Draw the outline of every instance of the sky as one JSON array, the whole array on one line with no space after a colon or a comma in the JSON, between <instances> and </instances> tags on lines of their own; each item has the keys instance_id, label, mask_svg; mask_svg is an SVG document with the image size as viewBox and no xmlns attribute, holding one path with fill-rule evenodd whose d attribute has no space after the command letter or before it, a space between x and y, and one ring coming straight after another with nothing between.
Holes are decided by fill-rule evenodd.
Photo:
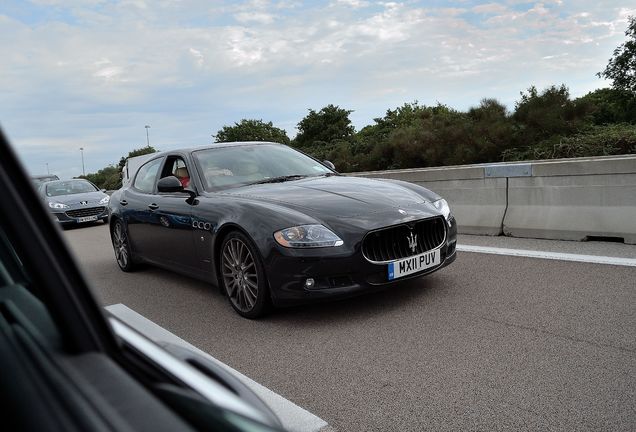
<instances>
[{"instance_id":1,"label":"sky","mask_svg":"<svg viewBox=\"0 0 636 432\"><path fill-rule=\"evenodd\" d=\"M218 130L246 118L271 121L295 137L297 124L311 109L318 110L331 103L352 111L350 117L357 131L402 104L415 101L427 105L442 103L461 111L478 104L483 97L496 98L512 110L522 91L533 85L540 89L564 82L574 98L610 84L594 75L603 70L614 49L624 41L628 15L636 15L634 1L564 0L533 2L514 0L401 1L343 0L318 1L106 0L1 0L0 15L0 125L31 174L54 173L65 179L82 174L81 147L87 174L119 161L120 157L147 144L146 130L151 145L161 150L209 144Z\"/></svg>"}]
</instances>

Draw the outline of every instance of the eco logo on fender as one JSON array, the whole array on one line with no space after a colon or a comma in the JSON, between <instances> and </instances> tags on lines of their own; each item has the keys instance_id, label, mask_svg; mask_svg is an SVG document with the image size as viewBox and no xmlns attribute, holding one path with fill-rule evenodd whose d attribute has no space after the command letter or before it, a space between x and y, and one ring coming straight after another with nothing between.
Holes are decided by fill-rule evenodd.
<instances>
[{"instance_id":1,"label":"eco logo on fender","mask_svg":"<svg viewBox=\"0 0 636 432\"><path fill-rule=\"evenodd\" d=\"M208 222L198 221L193 220L192 223L192 227L196 229L199 229L208 231L212 228L212 224Z\"/></svg>"}]
</instances>

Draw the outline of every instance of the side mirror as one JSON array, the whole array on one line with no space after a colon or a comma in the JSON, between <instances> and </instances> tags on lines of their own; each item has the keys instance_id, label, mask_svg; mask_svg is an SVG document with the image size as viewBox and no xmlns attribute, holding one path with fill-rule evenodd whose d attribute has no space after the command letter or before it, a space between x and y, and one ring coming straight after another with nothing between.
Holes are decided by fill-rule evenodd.
<instances>
[{"instance_id":1,"label":"side mirror","mask_svg":"<svg viewBox=\"0 0 636 432\"><path fill-rule=\"evenodd\" d=\"M183 186L177 177L173 176L168 176L160 179L157 185L158 192L172 193L177 192L181 192L185 190Z\"/></svg>"},{"instance_id":2,"label":"side mirror","mask_svg":"<svg viewBox=\"0 0 636 432\"><path fill-rule=\"evenodd\" d=\"M105 193L108 191L105 189L101 189L101 192Z\"/></svg>"},{"instance_id":3,"label":"side mirror","mask_svg":"<svg viewBox=\"0 0 636 432\"><path fill-rule=\"evenodd\" d=\"M325 160L321 163L327 167L335 171L336 170L335 166L332 162L328 160Z\"/></svg>"}]
</instances>

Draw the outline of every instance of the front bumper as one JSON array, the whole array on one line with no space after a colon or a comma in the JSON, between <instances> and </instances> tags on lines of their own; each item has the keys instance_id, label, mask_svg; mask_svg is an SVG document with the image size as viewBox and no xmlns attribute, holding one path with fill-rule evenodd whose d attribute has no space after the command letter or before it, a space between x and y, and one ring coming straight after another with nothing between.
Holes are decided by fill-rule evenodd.
<instances>
[{"instance_id":1,"label":"front bumper","mask_svg":"<svg viewBox=\"0 0 636 432\"><path fill-rule=\"evenodd\" d=\"M66 225L86 223L94 222L95 220L91 221L86 221L80 222L81 218L69 216L67 213L69 210L63 211L53 211L52 214L55 220L61 224ZM108 207L105 207L103 211L100 212L95 215L96 217L96 221L103 220L107 220L109 215L108 212Z\"/></svg>"},{"instance_id":2,"label":"front bumper","mask_svg":"<svg viewBox=\"0 0 636 432\"><path fill-rule=\"evenodd\" d=\"M456 251L457 227L455 219L451 218L445 241L440 248L441 259L440 264L435 267L390 281L387 276L387 264L373 264L365 259L359 249L349 255L320 256L315 254L308 256L297 252L292 256L281 253L275 254L266 264L273 303L277 306L284 306L324 300L350 297L384 289L410 279L418 278L444 268L456 259ZM306 287L305 282L308 278L314 279L314 285L310 288Z\"/></svg>"}]
</instances>

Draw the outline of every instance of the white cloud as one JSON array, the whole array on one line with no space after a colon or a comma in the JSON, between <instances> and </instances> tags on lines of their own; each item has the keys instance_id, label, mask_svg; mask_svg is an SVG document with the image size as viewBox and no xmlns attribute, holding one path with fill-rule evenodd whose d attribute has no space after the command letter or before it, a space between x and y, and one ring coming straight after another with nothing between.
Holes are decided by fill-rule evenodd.
<instances>
[{"instance_id":1,"label":"white cloud","mask_svg":"<svg viewBox=\"0 0 636 432\"><path fill-rule=\"evenodd\" d=\"M188 50L194 59L196 64L200 67L203 66L204 62L204 57L202 53L200 51L190 47Z\"/></svg>"},{"instance_id":2,"label":"white cloud","mask_svg":"<svg viewBox=\"0 0 636 432\"><path fill-rule=\"evenodd\" d=\"M569 55L567 54L569 53L564 53L560 54L550 55L542 57L543 60L548 60L561 58Z\"/></svg>"},{"instance_id":3,"label":"white cloud","mask_svg":"<svg viewBox=\"0 0 636 432\"><path fill-rule=\"evenodd\" d=\"M354 8L362 8L370 6L368 1L360 0L336 0L336 4L337 4Z\"/></svg>"},{"instance_id":4,"label":"white cloud","mask_svg":"<svg viewBox=\"0 0 636 432\"><path fill-rule=\"evenodd\" d=\"M605 84L593 75L604 67L614 48L624 40L627 16L636 14L636 10L619 1L595 2L588 0L567 4L545 1L525 6L527 2L492 2L471 7L464 1L457 7L430 8L414 2L333 1L328 5L293 1L211 2L205 0L161 1L72 1L39 0L40 5L54 5L56 13L30 21L0 10L0 39L12 42L1 44L0 116L7 131L35 164L48 149L55 153L63 141L74 147L80 142L95 143L104 162L115 162L122 154L142 145L145 138L144 124L153 124L151 133L162 146L204 143L222 126L249 116L294 126L310 108L318 108L332 102L354 110L358 128L388 109L416 99L424 103L444 102L461 109L476 103L483 97L496 97L511 105L520 91L532 84L573 82L572 94Z\"/></svg>"},{"instance_id":5,"label":"white cloud","mask_svg":"<svg viewBox=\"0 0 636 432\"><path fill-rule=\"evenodd\" d=\"M470 10L473 12L483 14L500 14L508 11L508 8L504 5L497 3L486 3L488 4L483 4L475 6Z\"/></svg>"},{"instance_id":6,"label":"white cloud","mask_svg":"<svg viewBox=\"0 0 636 432\"><path fill-rule=\"evenodd\" d=\"M275 16L271 14L260 12L240 12L235 15L236 20L243 23L251 23L270 24L275 20Z\"/></svg>"}]
</instances>

